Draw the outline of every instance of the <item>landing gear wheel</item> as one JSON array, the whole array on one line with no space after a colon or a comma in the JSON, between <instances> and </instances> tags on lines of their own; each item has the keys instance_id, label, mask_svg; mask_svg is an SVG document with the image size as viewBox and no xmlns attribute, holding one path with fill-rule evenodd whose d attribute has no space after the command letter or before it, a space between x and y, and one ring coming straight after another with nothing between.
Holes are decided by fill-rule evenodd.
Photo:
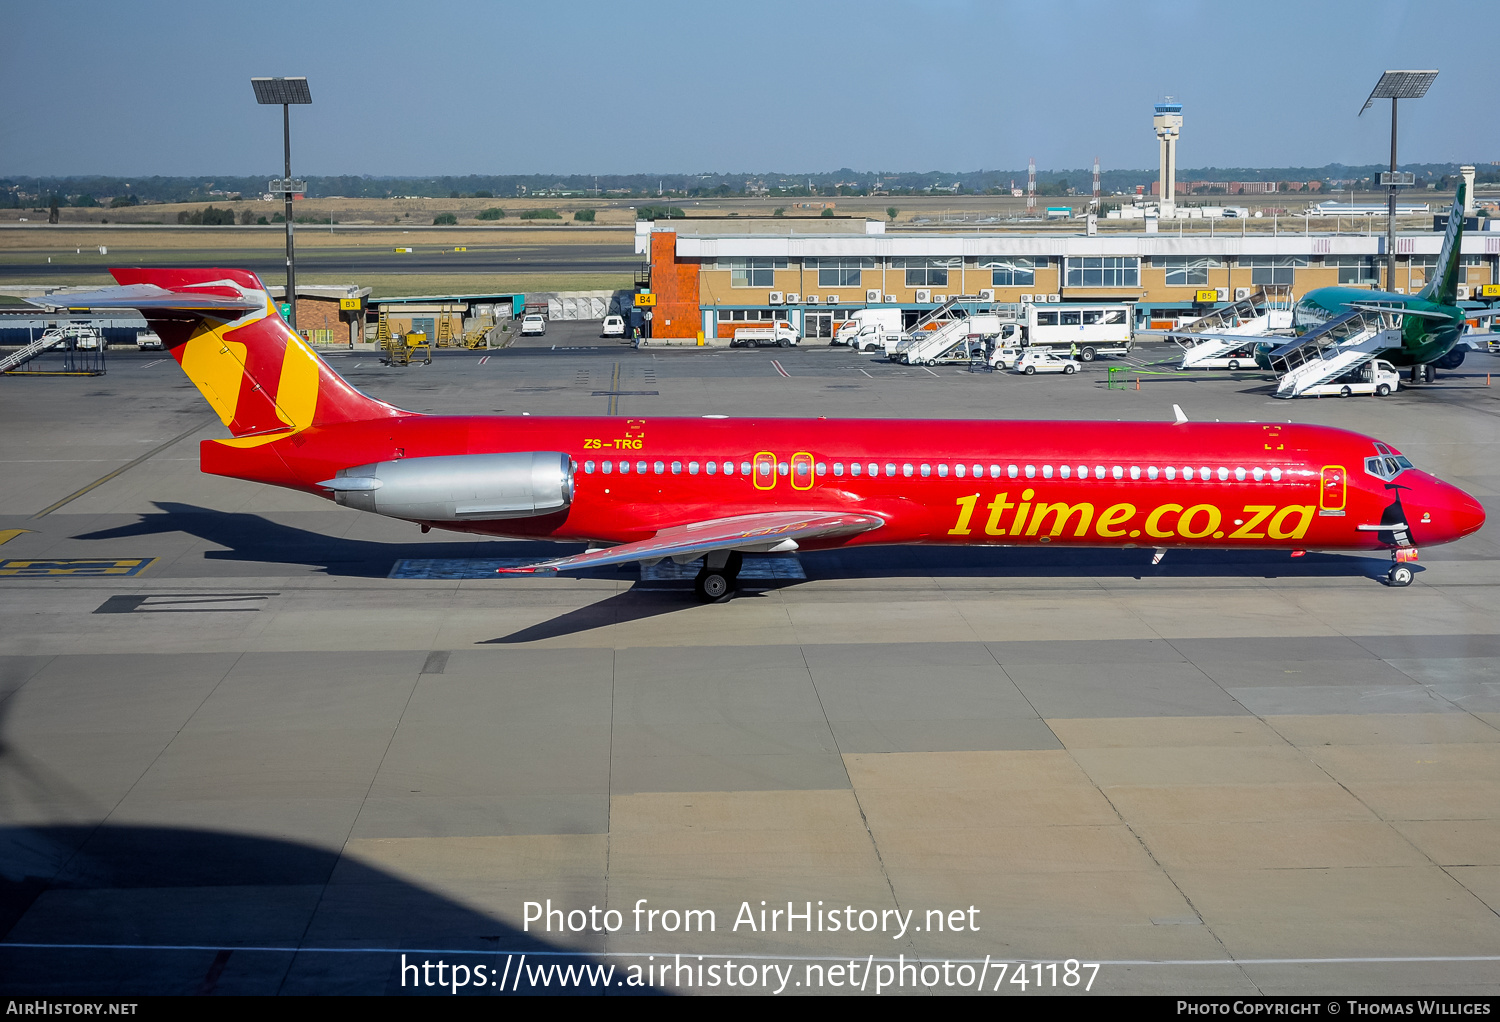
<instances>
[{"instance_id":1,"label":"landing gear wheel","mask_svg":"<svg viewBox=\"0 0 1500 1022\"><path fill-rule=\"evenodd\" d=\"M1411 568L1404 564L1398 564L1391 567L1387 574L1387 583L1392 587L1405 587L1411 584L1414 576Z\"/></svg>"},{"instance_id":2,"label":"landing gear wheel","mask_svg":"<svg viewBox=\"0 0 1500 1022\"><path fill-rule=\"evenodd\" d=\"M695 579L695 593L700 601L707 603L716 602L725 598L737 588L738 575L743 563L743 554L733 551L728 554L724 566L717 568L702 568Z\"/></svg>"},{"instance_id":3,"label":"landing gear wheel","mask_svg":"<svg viewBox=\"0 0 1500 1022\"><path fill-rule=\"evenodd\" d=\"M695 577L694 591L700 601L707 603L717 602L727 596L731 590L729 578L722 569L716 570L704 569Z\"/></svg>"}]
</instances>

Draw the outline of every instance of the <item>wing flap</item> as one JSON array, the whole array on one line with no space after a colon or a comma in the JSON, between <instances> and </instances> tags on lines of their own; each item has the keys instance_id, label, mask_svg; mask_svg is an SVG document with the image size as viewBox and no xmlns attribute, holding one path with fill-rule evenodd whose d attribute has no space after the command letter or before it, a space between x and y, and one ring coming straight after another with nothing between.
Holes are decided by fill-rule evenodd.
<instances>
[{"instance_id":1,"label":"wing flap","mask_svg":"<svg viewBox=\"0 0 1500 1022\"><path fill-rule=\"evenodd\" d=\"M643 560L658 560L669 557L685 558L718 550L746 550L765 549L784 542L855 534L878 528L885 523L879 516L847 512L809 511L790 510L747 515L692 524L662 531L652 538L611 547L588 550L583 553L519 567L498 569L498 573L530 573L563 571Z\"/></svg>"}]
</instances>

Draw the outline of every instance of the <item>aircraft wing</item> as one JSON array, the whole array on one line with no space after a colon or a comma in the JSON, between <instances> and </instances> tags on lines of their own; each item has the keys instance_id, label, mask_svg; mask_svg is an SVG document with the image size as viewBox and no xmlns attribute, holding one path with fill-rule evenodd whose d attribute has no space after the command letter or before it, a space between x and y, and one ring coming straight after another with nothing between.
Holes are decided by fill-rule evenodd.
<instances>
[{"instance_id":1,"label":"aircraft wing","mask_svg":"<svg viewBox=\"0 0 1500 1022\"><path fill-rule=\"evenodd\" d=\"M100 309L107 308L218 311L255 310L263 307L263 300L238 294L229 288L217 288L213 290L173 291L147 283L100 289L96 291L55 294L25 299L30 304L49 309L86 308Z\"/></svg>"},{"instance_id":2,"label":"aircraft wing","mask_svg":"<svg viewBox=\"0 0 1500 1022\"><path fill-rule=\"evenodd\" d=\"M885 520L874 515L845 512L783 510L706 521L661 531L653 538L604 548L592 549L583 553L519 567L498 569L498 573L530 573L563 571L635 561L654 561L670 557L683 558L718 550L767 550L789 541L855 534L881 527Z\"/></svg>"}]
</instances>

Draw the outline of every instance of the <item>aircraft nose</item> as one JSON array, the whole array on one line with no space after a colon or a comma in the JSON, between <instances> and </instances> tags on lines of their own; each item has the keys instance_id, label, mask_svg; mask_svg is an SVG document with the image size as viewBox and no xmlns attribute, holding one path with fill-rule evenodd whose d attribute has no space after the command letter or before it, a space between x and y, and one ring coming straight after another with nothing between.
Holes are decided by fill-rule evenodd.
<instances>
[{"instance_id":1,"label":"aircraft nose","mask_svg":"<svg viewBox=\"0 0 1500 1022\"><path fill-rule=\"evenodd\" d=\"M1415 521L1410 523L1413 527L1414 537L1418 543L1450 542L1475 532L1484 525L1486 518L1485 510L1476 498L1456 487L1433 478L1430 485L1423 488L1419 506L1413 508Z\"/></svg>"}]
</instances>

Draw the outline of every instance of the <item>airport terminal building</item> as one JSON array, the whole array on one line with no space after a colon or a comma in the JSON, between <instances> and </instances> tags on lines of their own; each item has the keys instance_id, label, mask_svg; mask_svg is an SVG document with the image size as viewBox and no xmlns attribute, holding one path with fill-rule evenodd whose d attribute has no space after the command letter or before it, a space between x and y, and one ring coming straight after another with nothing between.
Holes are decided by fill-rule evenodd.
<instances>
[{"instance_id":1,"label":"airport terminal building","mask_svg":"<svg viewBox=\"0 0 1500 1022\"><path fill-rule=\"evenodd\" d=\"M1259 287L1285 289L1293 296L1330 285L1375 286L1384 273L1385 239L1373 236L1306 233L1187 235L1159 233L1058 234L926 232L888 234L880 221L770 218L641 221L636 224L635 252L650 259L650 290L657 296L651 334L661 338L731 337L736 327L774 318L787 319L806 339L829 337L856 308L900 307L911 319L957 295L975 303L1133 303L1138 327L1174 325L1182 317L1198 317ZM1442 233L1408 233L1397 237L1397 287L1408 293L1420 289L1436 264ZM1462 248L1467 296L1479 297L1481 286L1500 284L1500 233L1478 232L1465 235Z\"/></svg>"}]
</instances>

